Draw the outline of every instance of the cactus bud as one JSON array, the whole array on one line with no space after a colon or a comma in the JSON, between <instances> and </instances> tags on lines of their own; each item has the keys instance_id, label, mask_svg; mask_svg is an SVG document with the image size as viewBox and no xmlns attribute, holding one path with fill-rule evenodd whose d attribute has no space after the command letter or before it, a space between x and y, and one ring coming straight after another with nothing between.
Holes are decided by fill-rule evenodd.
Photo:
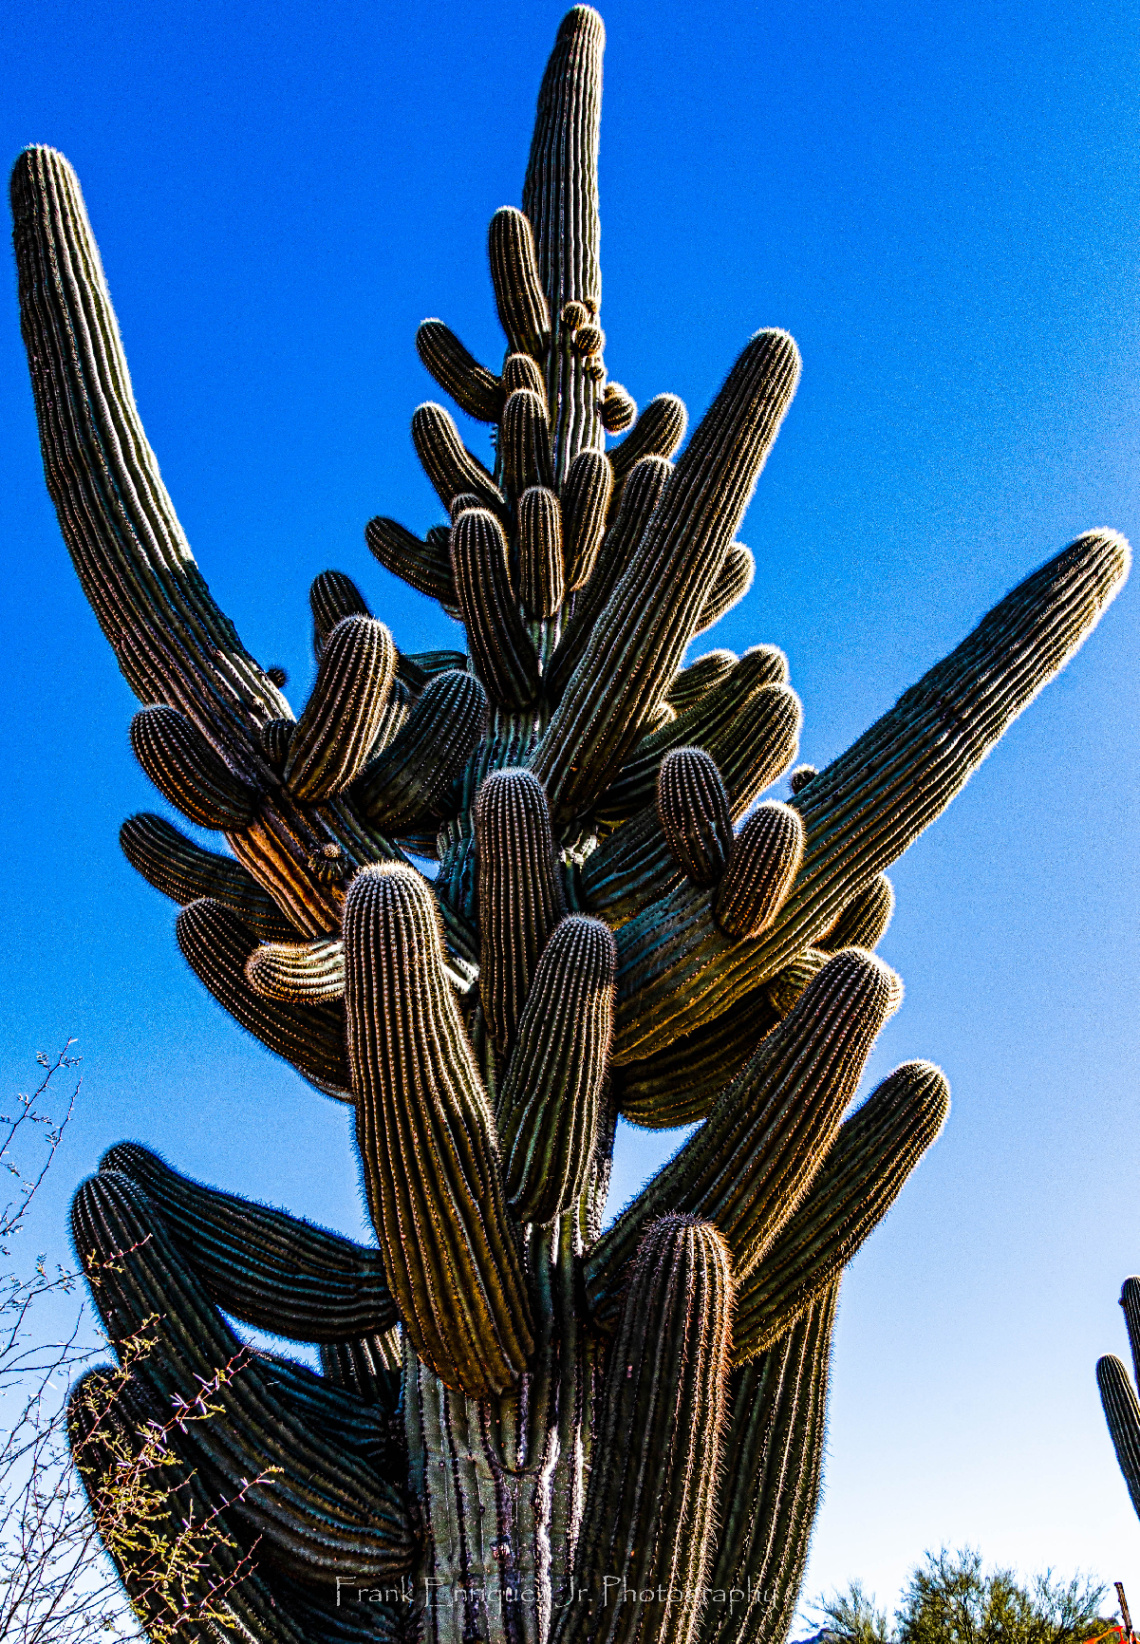
<instances>
[{"instance_id":1,"label":"cactus bud","mask_svg":"<svg viewBox=\"0 0 1140 1644\"><path fill-rule=\"evenodd\" d=\"M607 433L614 435L625 432L633 423L637 415L636 403L622 385L612 381L607 384L600 401L599 411L602 423Z\"/></svg>"},{"instance_id":2,"label":"cactus bud","mask_svg":"<svg viewBox=\"0 0 1140 1644\"><path fill-rule=\"evenodd\" d=\"M818 773L817 768L809 764L799 764L791 773L789 777L789 786L793 795L798 795Z\"/></svg>"},{"instance_id":3,"label":"cactus bud","mask_svg":"<svg viewBox=\"0 0 1140 1644\"><path fill-rule=\"evenodd\" d=\"M777 801L766 801L755 811L736 840L729 865L722 879L715 906L715 917L721 929L736 941L758 936L768 927L786 900L803 858L804 832L802 820L796 810Z\"/></svg>"},{"instance_id":4,"label":"cactus bud","mask_svg":"<svg viewBox=\"0 0 1140 1644\"><path fill-rule=\"evenodd\" d=\"M561 311L561 321L564 334L571 337L580 327L586 325L590 318L590 314L585 304L576 300L571 300L564 304Z\"/></svg>"}]
</instances>

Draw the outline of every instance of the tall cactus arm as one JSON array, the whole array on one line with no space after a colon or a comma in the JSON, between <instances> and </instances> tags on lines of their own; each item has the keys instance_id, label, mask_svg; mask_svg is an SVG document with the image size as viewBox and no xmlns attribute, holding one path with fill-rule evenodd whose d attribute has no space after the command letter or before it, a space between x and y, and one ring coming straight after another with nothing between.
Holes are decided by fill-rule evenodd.
<instances>
[{"instance_id":1,"label":"tall cactus arm","mask_svg":"<svg viewBox=\"0 0 1140 1644\"><path fill-rule=\"evenodd\" d=\"M1124 1364L1115 1355L1105 1355L1098 1361L1096 1369L1097 1382L1103 1408L1121 1472L1124 1478L1135 1511L1140 1515L1140 1404Z\"/></svg>"},{"instance_id":2,"label":"tall cactus arm","mask_svg":"<svg viewBox=\"0 0 1140 1644\"><path fill-rule=\"evenodd\" d=\"M48 486L80 581L131 688L144 704L163 703L180 709L242 775L252 772L249 730L290 712L282 696L242 646L232 625L212 600L182 531L139 420L113 309L77 179L64 157L46 147L26 149L12 173L12 197L23 331L29 359Z\"/></svg>"},{"instance_id":3,"label":"tall cactus arm","mask_svg":"<svg viewBox=\"0 0 1140 1644\"><path fill-rule=\"evenodd\" d=\"M714 1222L730 1244L738 1283L746 1281L823 1164L877 1035L897 1000L897 978L880 960L856 948L834 957L807 989L793 1012L762 1044L737 1080L722 1094L705 1124L637 1197L589 1255L585 1270L588 1294L597 1320L603 1325L611 1319L645 1223L668 1210L693 1214Z\"/></svg>"},{"instance_id":4,"label":"tall cactus arm","mask_svg":"<svg viewBox=\"0 0 1140 1644\"><path fill-rule=\"evenodd\" d=\"M352 1425L364 1408L342 1394L347 1425L339 1442L323 1437L277 1388L272 1368L254 1360L217 1390L218 1417L192 1425L195 1448L206 1475L219 1480L229 1495L246 1489L231 1510L261 1536L265 1552L303 1580L383 1579L407 1567L414 1553L413 1524L399 1489L383 1481L351 1444ZM89 1179L76 1194L72 1215L73 1239L112 1344L124 1346L144 1331L154 1340L153 1350L135 1361L135 1373L167 1408L177 1397L193 1404L202 1385L240 1357L240 1345L169 1238L163 1220L137 1182L108 1172Z\"/></svg>"},{"instance_id":5,"label":"tall cactus arm","mask_svg":"<svg viewBox=\"0 0 1140 1644\"><path fill-rule=\"evenodd\" d=\"M772 927L757 939L733 943L720 933L711 915L711 894L686 887L647 909L619 931L619 998L615 1061L646 1056L716 1015L778 970L833 925L840 912L941 813L1013 721L1087 638L1128 574L1130 546L1117 532L1097 531L1082 536L1008 595L958 648L934 668L844 754L795 795L808 837L804 862L789 899Z\"/></svg>"},{"instance_id":6,"label":"tall cactus arm","mask_svg":"<svg viewBox=\"0 0 1140 1644\"><path fill-rule=\"evenodd\" d=\"M895 1070L844 1123L807 1195L741 1288L734 1323L734 1364L740 1365L758 1356L780 1338L831 1286L893 1204L909 1175L940 1133L949 1111L949 1089L943 1074L930 1063L912 1061Z\"/></svg>"},{"instance_id":7,"label":"tall cactus arm","mask_svg":"<svg viewBox=\"0 0 1140 1644\"><path fill-rule=\"evenodd\" d=\"M571 346L572 334L563 320L563 309L572 301L596 315L601 302L600 227L597 174L600 130L604 24L595 9L579 4L564 17L539 91L536 121L523 193L523 209L533 228L538 271L547 301L552 329L547 367L547 398L553 412L556 482L561 485L580 450L601 448L604 440L595 381L587 372L585 361Z\"/></svg>"},{"instance_id":8,"label":"tall cactus arm","mask_svg":"<svg viewBox=\"0 0 1140 1644\"><path fill-rule=\"evenodd\" d=\"M592 1472L576 1561L577 1596L565 1609L554 1640L559 1644L687 1644L696 1636L714 1533L715 1503L722 1452L733 1284L728 1250L714 1226L689 1218L670 1215L646 1229L608 1363Z\"/></svg>"},{"instance_id":9,"label":"tall cactus arm","mask_svg":"<svg viewBox=\"0 0 1140 1644\"><path fill-rule=\"evenodd\" d=\"M348 1341L392 1327L397 1314L386 1282L381 1254L284 1213L205 1186L173 1170L159 1156L138 1144L126 1142L114 1146L100 1159L99 1172L113 1172L138 1182L163 1218L172 1239L215 1303L239 1319L287 1339L309 1342Z\"/></svg>"},{"instance_id":10,"label":"tall cactus arm","mask_svg":"<svg viewBox=\"0 0 1140 1644\"><path fill-rule=\"evenodd\" d=\"M507 1213L492 1117L446 974L438 912L428 885L411 869L394 866L366 869L354 880L346 900L344 923L349 1054L357 1100L357 1131L369 1201L393 1295L417 1353L449 1384L477 1397L504 1391L518 1378L533 1344L521 1265Z\"/></svg>"},{"instance_id":11,"label":"tall cactus arm","mask_svg":"<svg viewBox=\"0 0 1140 1644\"><path fill-rule=\"evenodd\" d=\"M783 1644L797 1604L820 1490L824 1447L830 1352L838 1289L836 1282L815 1301L805 1316L779 1344L732 1377L726 1453L734 1459L721 1493L719 1539L709 1581L713 1601L705 1606L700 1629L700 1644ZM731 1607L716 1594L743 1594L743 1600Z\"/></svg>"},{"instance_id":12,"label":"tall cactus arm","mask_svg":"<svg viewBox=\"0 0 1140 1644\"><path fill-rule=\"evenodd\" d=\"M585 654L535 754L532 766L549 791L555 812L570 819L589 809L617 770L642 726L666 695L740 521L798 382L800 363L796 345L784 331L762 331L744 349L668 481L636 560L619 582L595 630Z\"/></svg>"}]
</instances>

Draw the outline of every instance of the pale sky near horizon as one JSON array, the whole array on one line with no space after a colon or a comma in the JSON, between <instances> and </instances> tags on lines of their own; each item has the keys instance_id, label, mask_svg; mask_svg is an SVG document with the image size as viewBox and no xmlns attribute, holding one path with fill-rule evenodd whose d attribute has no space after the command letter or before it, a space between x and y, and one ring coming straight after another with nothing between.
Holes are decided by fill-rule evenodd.
<instances>
[{"instance_id":1,"label":"pale sky near horizon","mask_svg":"<svg viewBox=\"0 0 1140 1644\"><path fill-rule=\"evenodd\" d=\"M1140 538L1138 346L1140 11L1119 1L963 0L943 5L616 2L602 8L608 31L601 173L606 362L639 401L672 389L697 417L758 325L787 325L804 354L804 378L741 533L759 564L754 592L696 649L778 642L806 708L801 758L822 766L961 638L1002 594L1086 527L1108 525ZM407 435L412 408L435 393L412 348L418 320L438 313L488 360L501 349L483 251L490 213L519 198L535 95L562 5L145 4L57 2L8 12L9 76L0 121L8 161L31 140L59 146L77 167L100 243L145 425L205 576L256 657L288 667L295 708L312 678L306 589L330 565L356 577L405 650L456 643L454 625L370 560L362 526L377 511L424 529L440 517ZM1068 671L1032 706L954 805L893 870L899 910L881 950L908 987L873 1056L866 1089L900 1060L926 1055L946 1069L955 1102L946 1133L846 1279L833 1368L826 1491L806 1586L808 1597L856 1577L888 1607L923 1550L974 1544L989 1562L1122 1579L1140 1597L1140 1532L1103 1427L1092 1370L1100 1352L1127 1354L1118 1288L1140 1264L1137 1062L1137 587L1127 587ZM115 843L119 822L135 809L166 810L131 759L126 730L135 705L80 595L44 490L8 261L0 340L4 427L0 519L9 708L0 727L5 785L0 1093L29 1088L35 1052L77 1035L86 1073L81 1107L30 1238L62 1256L66 1199L108 1144L128 1136L160 1149L179 1169L356 1234L364 1228L347 1112L321 1099L224 1016L185 968L173 943L173 908L129 870ZM624 1130L611 1203L629 1196L677 1139Z\"/></svg>"}]
</instances>

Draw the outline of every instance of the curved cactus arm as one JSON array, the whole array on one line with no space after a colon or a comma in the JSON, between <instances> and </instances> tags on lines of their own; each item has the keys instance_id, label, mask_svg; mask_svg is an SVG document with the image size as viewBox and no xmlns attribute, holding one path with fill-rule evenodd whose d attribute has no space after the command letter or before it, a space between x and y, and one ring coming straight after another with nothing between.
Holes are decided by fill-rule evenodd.
<instances>
[{"instance_id":1,"label":"curved cactus arm","mask_svg":"<svg viewBox=\"0 0 1140 1644\"><path fill-rule=\"evenodd\" d=\"M738 658L731 650L721 648L702 654L675 675L667 696L668 702L679 716L700 701L706 692L716 687L737 664ZM785 658L785 671L778 683L786 683L788 676Z\"/></svg>"},{"instance_id":2,"label":"curved cactus arm","mask_svg":"<svg viewBox=\"0 0 1140 1644\"><path fill-rule=\"evenodd\" d=\"M397 1315L387 1283L380 1253L277 1210L205 1186L173 1170L158 1155L134 1142L114 1145L100 1160L99 1170L129 1177L140 1185L164 1221L171 1239L216 1304L242 1321L288 1339L306 1342L348 1341L391 1328Z\"/></svg>"},{"instance_id":3,"label":"curved cactus arm","mask_svg":"<svg viewBox=\"0 0 1140 1644\"><path fill-rule=\"evenodd\" d=\"M350 886L344 916L349 1054L357 1100L357 1133L372 1219L382 1248L389 1284L414 1349L447 1383L477 1397L507 1390L525 1366L532 1342L522 1268L506 1210L492 1116L447 977L438 912L429 887L409 868L380 866L362 871Z\"/></svg>"},{"instance_id":4,"label":"curved cactus arm","mask_svg":"<svg viewBox=\"0 0 1140 1644\"><path fill-rule=\"evenodd\" d=\"M597 174L601 110L602 64L606 31L596 10L579 4L564 17L540 87L536 120L522 197L523 210L533 228L538 274L545 294L551 327L547 365L547 399L554 412L556 483L561 484L580 450L602 448L604 437L599 415L597 388L583 357L572 348L572 332L563 319L563 308L574 302L596 317L601 302L600 227Z\"/></svg>"},{"instance_id":5,"label":"curved cactus arm","mask_svg":"<svg viewBox=\"0 0 1140 1644\"><path fill-rule=\"evenodd\" d=\"M648 403L625 439L610 450L609 457L617 485L624 486L635 465L647 458L671 459L683 440L687 425L687 411L685 405L675 394L667 393L657 396Z\"/></svg>"},{"instance_id":6,"label":"curved cactus arm","mask_svg":"<svg viewBox=\"0 0 1140 1644\"><path fill-rule=\"evenodd\" d=\"M446 534L433 536L430 531L427 540L421 540L396 521L384 516L378 516L370 521L364 530L367 546L381 565L415 589L452 610L457 607L458 599L454 584Z\"/></svg>"},{"instance_id":7,"label":"curved cactus arm","mask_svg":"<svg viewBox=\"0 0 1140 1644\"><path fill-rule=\"evenodd\" d=\"M1106 1420L1115 1450L1119 1467L1125 1481L1135 1511L1140 1515L1140 1402L1123 1363L1114 1355L1106 1355L1099 1359L1096 1368L1097 1383Z\"/></svg>"},{"instance_id":8,"label":"curved cactus arm","mask_svg":"<svg viewBox=\"0 0 1140 1644\"><path fill-rule=\"evenodd\" d=\"M738 1366L767 1351L832 1285L894 1203L906 1180L940 1133L949 1111L949 1087L940 1070L927 1062L911 1062L895 1070L844 1123L807 1195L739 1291L734 1327L733 1360Z\"/></svg>"},{"instance_id":9,"label":"curved cactus arm","mask_svg":"<svg viewBox=\"0 0 1140 1644\"><path fill-rule=\"evenodd\" d=\"M178 1427L172 1427L163 1439L163 1459L159 1461L152 1436L171 1416L135 1377L96 1367L78 1380L68 1398L67 1429L72 1456L106 1548L134 1608L145 1626L159 1636L175 1622L180 1644L216 1644L220 1625L230 1622L240 1636L257 1644L310 1644L310 1637L290 1612L279 1607L274 1590L238 1540L238 1529L210 1497L194 1461L181 1459ZM122 1524L117 1499L122 1497L125 1477L146 1493L148 1512L143 1524ZM174 1551L190 1524L200 1527L191 1555L180 1569Z\"/></svg>"},{"instance_id":10,"label":"curved cactus arm","mask_svg":"<svg viewBox=\"0 0 1140 1644\"><path fill-rule=\"evenodd\" d=\"M344 968L343 945L339 940L323 940L310 943L271 943L256 947L244 964L245 977L252 988L261 998L299 1005L330 1004L341 999L344 992Z\"/></svg>"},{"instance_id":11,"label":"curved cactus arm","mask_svg":"<svg viewBox=\"0 0 1140 1644\"><path fill-rule=\"evenodd\" d=\"M207 851L158 815L144 812L128 818L120 828L119 842L128 861L152 886L183 907L204 897L225 904L264 941L287 941L296 934L273 900L241 864L231 858Z\"/></svg>"},{"instance_id":12,"label":"curved cactus arm","mask_svg":"<svg viewBox=\"0 0 1140 1644\"><path fill-rule=\"evenodd\" d=\"M594 1155L600 1100L606 1075L611 1037L616 950L612 934L601 921L573 914L557 925L544 949L522 1011L517 1042L501 1084L497 1114L507 1196L520 1220L545 1225L573 1206L585 1188Z\"/></svg>"},{"instance_id":13,"label":"curved cactus arm","mask_svg":"<svg viewBox=\"0 0 1140 1644\"><path fill-rule=\"evenodd\" d=\"M369 823L397 834L441 815L439 808L449 788L457 780L484 731L487 717L487 696L481 684L471 673L448 670L435 674L425 686L398 735L367 768L357 783L354 796Z\"/></svg>"},{"instance_id":14,"label":"curved cactus arm","mask_svg":"<svg viewBox=\"0 0 1140 1644\"><path fill-rule=\"evenodd\" d=\"M401 1333L397 1325L387 1330L354 1340L322 1344L320 1350L322 1371L327 1378L370 1405L378 1404L395 1416L398 1408L402 1385L401 1368L403 1353Z\"/></svg>"},{"instance_id":15,"label":"curved cactus arm","mask_svg":"<svg viewBox=\"0 0 1140 1644\"><path fill-rule=\"evenodd\" d=\"M619 1111L628 1122L647 1128L669 1128L705 1119L718 1097L749 1061L763 1039L779 1024L782 1014L773 1007L765 987L743 997L730 1015L718 1017L692 1034L676 1040L659 1053L615 1071L614 1081Z\"/></svg>"},{"instance_id":16,"label":"curved cactus arm","mask_svg":"<svg viewBox=\"0 0 1140 1644\"><path fill-rule=\"evenodd\" d=\"M668 1216L645 1230L608 1364L596 1439L597 1461L591 1474L575 1567L577 1592L563 1610L554 1637L557 1644L686 1644L696 1636L715 1531L715 1505L722 1455L733 1288L729 1253L716 1227L686 1217Z\"/></svg>"},{"instance_id":17,"label":"curved cactus arm","mask_svg":"<svg viewBox=\"0 0 1140 1644\"><path fill-rule=\"evenodd\" d=\"M474 358L451 329L438 319L430 318L422 322L416 333L416 349L421 361L436 381L467 414L480 421L494 423L501 417L504 400L503 383Z\"/></svg>"},{"instance_id":18,"label":"curved cactus arm","mask_svg":"<svg viewBox=\"0 0 1140 1644\"><path fill-rule=\"evenodd\" d=\"M731 1415L724 1453L732 1462L726 1473L719 1506L720 1532L709 1579L709 1601L702 1616L699 1644L784 1644L800 1592L821 1485L831 1342L839 1286L837 1282L820 1296L796 1326L773 1349L731 1377Z\"/></svg>"},{"instance_id":19,"label":"curved cactus arm","mask_svg":"<svg viewBox=\"0 0 1140 1644\"><path fill-rule=\"evenodd\" d=\"M144 704L162 703L179 708L241 774L250 774L249 730L290 712L279 692L242 646L232 625L213 601L186 542L140 422L102 267L75 174L61 154L36 146L20 155L11 182L23 333L27 347L47 481L68 548L88 599L133 691Z\"/></svg>"},{"instance_id":20,"label":"curved cactus arm","mask_svg":"<svg viewBox=\"0 0 1140 1644\"><path fill-rule=\"evenodd\" d=\"M483 1011L494 1043L503 1052L510 1048L545 942L565 911L562 884L545 793L530 771L505 768L489 775L480 789L475 812L481 964L480 991Z\"/></svg>"},{"instance_id":21,"label":"curved cactus arm","mask_svg":"<svg viewBox=\"0 0 1140 1644\"><path fill-rule=\"evenodd\" d=\"M349 786L363 767L379 733L396 671L397 653L388 629L373 617L357 614L341 618L323 644L317 679L291 739L283 773L286 786L297 798L313 801L327 798Z\"/></svg>"},{"instance_id":22,"label":"curved cactus arm","mask_svg":"<svg viewBox=\"0 0 1140 1644\"><path fill-rule=\"evenodd\" d=\"M188 963L211 993L236 1021L326 1094L351 1102L351 1085L345 1053L343 1011L332 1005L297 1005L263 997L248 982L244 969L259 945L254 935L228 907L203 899L182 910L176 923L177 942Z\"/></svg>"},{"instance_id":23,"label":"curved cactus arm","mask_svg":"<svg viewBox=\"0 0 1140 1644\"><path fill-rule=\"evenodd\" d=\"M366 1408L339 1392L344 1418L339 1439L331 1440L312 1421L312 1396L300 1404L271 1362L253 1359L217 1388L217 1416L187 1425L187 1441L207 1475L234 1499L230 1512L262 1537L264 1551L310 1581L384 1578L409 1567L415 1548L412 1520L400 1489L382 1480L359 1447L360 1434L376 1428ZM72 1236L110 1340L126 1350L144 1334L152 1343L150 1351L132 1359L133 1372L163 1406L197 1401L202 1386L246 1355L170 1238L164 1220L138 1183L123 1175L103 1173L83 1183L72 1206Z\"/></svg>"},{"instance_id":24,"label":"curved cactus arm","mask_svg":"<svg viewBox=\"0 0 1140 1644\"><path fill-rule=\"evenodd\" d=\"M556 813L570 819L588 810L617 771L643 725L666 696L794 392L801 367L794 341L783 331L761 331L746 346L670 477L635 559L617 585L533 759L532 766L546 786Z\"/></svg>"},{"instance_id":25,"label":"curved cactus arm","mask_svg":"<svg viewBox=\"0 0 1140 1644\"><path fill-rule=\"evenodd\" d=\"M705 633L744 598L750 590L755 576L755 561L750 549L742 543L737 542L730 545L716 582L709 594L698 618L697 635Z\"/></svg>"},{"instance_id":26,"label":"curved cactus arm","mask_svg":"<svg viewBox=\"0 0 1140 1644\"><path fill-rule=\"evenodd\" d=\"M939 815L1017 716L1084 642L1123 583L1131 561L1128 543L1116 532L1099 531L1082 536L1008 595L958 648L935 667L837 761L809 781L794 797L808 833L805 859L793 891L774 925L756 940L732 943L719 932L710 914L711 895L685 887L624 926L619 933L619 999L615 1059L618 1063L659 1050L680 1032L710 1020L783 966L834 924L841 911Z\"/></svg>"},{"instance_id":27,"label":"curved cactus arm","mask_svg":"<svg viewBox=\"0 0 1140 1644\"><path fill-rule=\"evenodd\" d=\"M879 959L853 948L830 960L784 1023L765 1039L740 1076L723 1092L703 1126L643 1190L587 1257L584 1276L595 1319L604 1326L612 1321L642 1232L650 1219L672 1210L714 1221L731 1247L738 1284L747 1280L815 1177L834 1139L878 1033L897 1001L897 978Z\"/></svg>"}]
</instances>

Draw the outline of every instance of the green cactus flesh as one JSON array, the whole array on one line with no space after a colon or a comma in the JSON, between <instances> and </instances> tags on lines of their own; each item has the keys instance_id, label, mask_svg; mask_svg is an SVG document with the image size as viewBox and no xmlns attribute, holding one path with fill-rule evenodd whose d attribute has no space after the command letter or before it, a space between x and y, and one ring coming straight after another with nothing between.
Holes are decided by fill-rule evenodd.
<instances>
[{"instance_id":1,"label":"green cactus flesh","mask_svg":"<svg viewBox=\"0 0 1140 1644\"><path fill-rule=\"evenodd\" d=\"M507 346L500 374L477 361L443 320L424 320L415 343L427 371L466 414L497 427L493 470L465 447L449 411L430 402L413 412L412 437L443 514L424 540L382 515L364 533L379 563L464 622L467 651L405 654L343 571L320 571L310 592L317 684L297 714L215 604L189 550L142 429L79 183L60 154L32 147L17 161L12 187L23 321L48 485L81 583L141 707L130 730L138 760L172 807L223 838L212 852L157 815L132 816L120 836L129 861L178 907L178 945L218 1003L322 1092L351 1104L376 1246L363 1248L288 1215L194 1183L138 1143L115 1146L75 1198L73 1234L113 1348L146 1322L156 1339L114 1407L124 1444L242 1356L235 1321L318 1346L323 1374L256 1352L220 1387L214 1416L178 1430L168 1484L171 1523L215 1512L227 1535L199 1576L228 1593L233 1635L265 1644L425 1638L431 1644L782 1643L795 1603L819 1489L831 1331L840 1276L943 1124L949 1093L937 1068L909 1062L848 1113L876 1035L901 998L899 979L873 954L895 902L885 871L958 791L1010 722L1079 647L1127 575L1129 547L1115 532L1089 532L1032 575L828 769L797 768L788 804L762 795L795 761L803 713L776 645L686 658L689 643L746 592L757 567L736 534L801 372L795 342L777 329L751 337L685 447L686 407L666 392L638 407L605 370L597 177L603 23L582 6L563 20L542 85L522 201L491 219L489 269ZM700 1127L606 1232L603 1217L617 1115L639 1125ZM1140 1503L1140 1409L1122 1365L1106 1360L1101 1387L1130 1488ZM122 1448L90 1437L107 1374L95 1371L74 1390L70 1426L92 1497ZM378 1591L374 1602L336 1605L344 1582ZM128 1550L117 1555L127 1593L145 1592ZM710 1603L717 1588L747 1590L743 1609ZM186 1640L220 1636L187 1621ZM437 858L430 881L410 860Z\"/></svg>"}]
</instances>

